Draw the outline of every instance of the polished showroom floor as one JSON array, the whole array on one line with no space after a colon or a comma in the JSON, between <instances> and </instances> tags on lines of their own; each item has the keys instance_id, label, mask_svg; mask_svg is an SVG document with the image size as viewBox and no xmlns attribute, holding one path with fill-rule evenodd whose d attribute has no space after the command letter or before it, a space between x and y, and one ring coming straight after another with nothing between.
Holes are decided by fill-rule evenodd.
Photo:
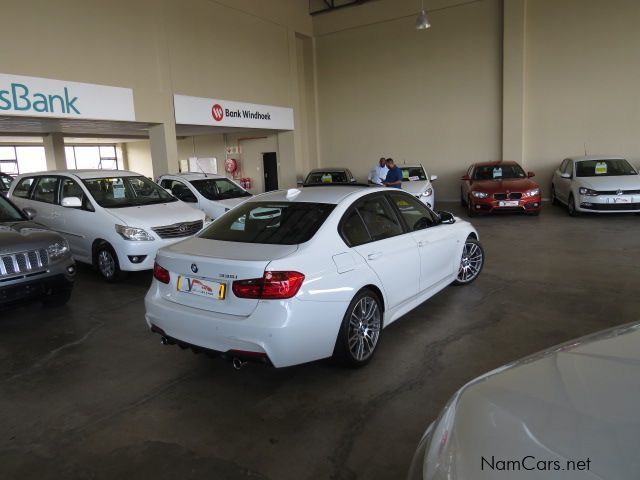
<instances>
[{"instance_id":1,"label":"polished showroom floor","mask_svg":"<svg viewBox=\"0 0 640 480\"><path fill-rule=\"evenodd\" d=\"M447 400L463 383L488 370L560 342L618 324L640 320L640 217L632 215L570 218L558 207L547 207L540 217L505 216L474 219L487 253L487 262L481 277L469 287L450 287L385 330L374 362L359 370L343 370L326 361L279 370L253 364L237 372L226 362L160 344L159 336L149 333L143 320L143 298L150 280L150 273L137 274L118 285L104 285L89 268L81 268L73 297L68 306L47 311L36 304L0 311L0 478L39 479L87 478L184 479L403 479L419 437ZM439 205L459 212L458 205Z\"/></svg>"}]
</instances>

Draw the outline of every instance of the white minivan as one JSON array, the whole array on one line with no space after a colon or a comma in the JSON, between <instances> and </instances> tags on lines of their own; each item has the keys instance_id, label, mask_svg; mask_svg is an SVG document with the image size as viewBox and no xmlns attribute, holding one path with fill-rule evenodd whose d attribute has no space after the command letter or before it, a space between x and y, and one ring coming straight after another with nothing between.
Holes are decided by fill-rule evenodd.
<instances>
[{"instance_id":1,"label":"white minivan","mask_svg":"<svg viewBox=\"0 0 640 480\"><path fill-rule=\"evenodd\" d=\"M232 208L252 197L249 192L236 183L224 176L201 173L165 174L158 178L157 183L170 192L177 198L203 211L214 220Z\"/></svg>"},{"instance_id":2,"label":"white minivan","mask_svg":"<svg viewBox=\"0 0 640 480\"><path fill-rule=\"evenodd\" d=\"M205 214L180 201L149 179L137 173L124 171L84 170L31 173L18 176L11 186L9 197L21 208L29 207L37 212L36 221L61 234L67 239L74 257L77 261L94 265L105 280L115 281L122 277L122 271L152 270L157 250L197 233L202 229L205 222Z\"/></svg>"}]
</instances>

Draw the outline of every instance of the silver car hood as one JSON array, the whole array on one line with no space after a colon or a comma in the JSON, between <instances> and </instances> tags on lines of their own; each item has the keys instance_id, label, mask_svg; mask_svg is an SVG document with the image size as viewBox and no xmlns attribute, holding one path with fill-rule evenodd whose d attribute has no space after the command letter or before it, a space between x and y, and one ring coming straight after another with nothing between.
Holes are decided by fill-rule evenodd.
<instances>
[{"instance_id":1,"label":"silver car hood","mask_svg":"<svg viewBox=\"0 0 640 480\"><path fill-rule=\"evenodd\" d=\"M635 479L639 470L640 416L637 402L640 395L640 324L632 324L603 332L560 346L498 369L470 382L456 393L437 420L426 433L412 467L411 478L435 479L493 479L501 477L512 479L547 479L559 473L553 470L499 470L514 465L497 462L522 461L527 457L526 466L531 468L538 460L559 462L564 467L566 460L591 462L588 471L562 471L562 479Z\"/></svg>"},{"instance_id":2,"label":"silver car hood","mask_svg":"<svg viewBox=\"0 0 640 480\"><path fill-rule=\"evenodd\" d=\"M44 248L55 242L62 240L62 237L56 233L37 223L29 221L18 221L14 222L6 222L0 223L0 255L15 253Z\"/></svg>"}]
</instances>

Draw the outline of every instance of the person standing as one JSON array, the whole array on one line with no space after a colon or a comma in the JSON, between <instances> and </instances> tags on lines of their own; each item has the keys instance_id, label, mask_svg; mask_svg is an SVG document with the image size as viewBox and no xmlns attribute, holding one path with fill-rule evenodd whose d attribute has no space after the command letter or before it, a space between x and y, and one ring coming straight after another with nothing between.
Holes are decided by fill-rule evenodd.
<instances>
[{"instance_id":1,"label":"person standing","mask_svg":"<svg viewBox=\"0 0 640 480\"><path fill-rule=\"evenodd\" d=\"M385 158L381 157L377 166L376 164L373 169L369 172L368 176L368 180L370 184L382 185L386 178L388 171Z\"/></svg>"},{"instance_id":2,"label":"person standing","mask_svg":"<svg viewBox=\"0 0 640 480\"><path fill-rule=\"evenodd\" d=\"M388 168L388 172L384 181L383 184L388 187L402 189L402 170L397 166L392 158L386 158L386 165Z\"/></svg>"}]
</instances>

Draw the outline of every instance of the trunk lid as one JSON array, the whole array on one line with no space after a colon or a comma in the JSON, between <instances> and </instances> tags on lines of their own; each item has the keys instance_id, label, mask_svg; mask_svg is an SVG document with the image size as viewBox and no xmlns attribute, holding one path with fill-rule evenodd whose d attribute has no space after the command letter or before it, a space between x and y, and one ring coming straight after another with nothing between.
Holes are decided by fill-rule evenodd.
<instances>
[{"instance_id":1,"label":"trunk lid","mask_svg":"<svg viewBox=\"0 0 640 480\"><path fill-rule=\"evenodd\" d=\"M277 245L230 242L206 239L195 237L161 249L158 253L157 262L171 273L171 282L167 285L163 285L165 299L180 304L213 312L241 316L248 316L254 311L260 300L237 298L232 292L232 281L261 278L270 261L289 256L297 250L298 245ZM223 283L225 287L225 298L221 300L179 291L178 280L181 276L181 282L190 280Z\"/></svg>"}]
</instances>

